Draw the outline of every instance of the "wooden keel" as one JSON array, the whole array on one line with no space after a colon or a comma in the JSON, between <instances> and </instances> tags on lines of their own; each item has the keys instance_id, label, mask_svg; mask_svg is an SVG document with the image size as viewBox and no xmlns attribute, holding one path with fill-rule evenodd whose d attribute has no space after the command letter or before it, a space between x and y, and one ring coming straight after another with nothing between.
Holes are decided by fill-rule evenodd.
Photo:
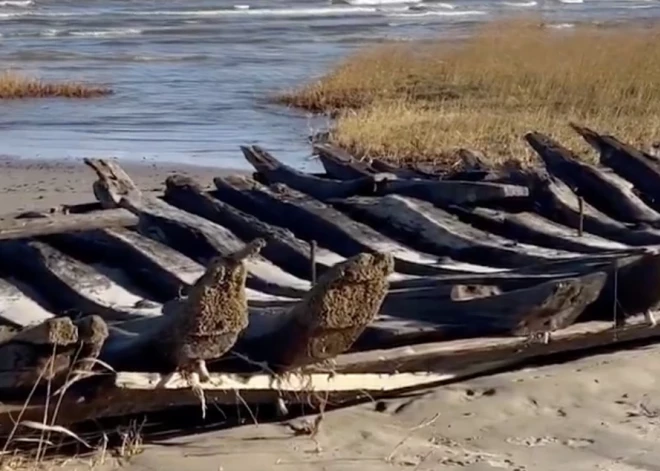
<instances>
[{"instance_id":1,"label":"wooden keel","mask_svg":"<svg viewBox=\"0 0 660 471\"><path fill-rule=\"evenodd\" d=\"M618 174L634 185L636 189L640 191L643 196L644 201L655 209L660 211L660 166L657 161L631 146L620 141L612 136L599 134L589 128L570 123L571 127L584 138L587 143L600 153L600 163L611 168Z\"/></svg>"},{"instance_id":2,"label":"wooden keel","mask_svg":"<svg viewBox=\"0 0 660 471\"><path fill-rule=\"evenodd\" d=\"M573 153L547 136L540 133L527 133L524 138L540 156L551 173L565 182L594 207L608 215L620 221L638 223L642 222L656 225L660 220L660 214L656 213L634 194L628 183L617 178L608 175L600 169L579 161Z\"/></svg>"},{"instance_id":3,"label":"wooden keel","mask_svg":"<svg viewBox=\"0 0 660 471\"><path fill-rule=\"evenodd\" d=\"M235 235L225 228L204 218L172 206L161 200L143 195L131 180L115 163L98 160L85 159L86 163L95 170L99 178L93 187L98 200L108 206L121 205L139 215L140 221L138 228L141 233L173 247L192 258L203 263L219 255L232 253L240 249L243 244ZM296 277L282 270L258 255L247 262L249 271L248 286L256 290L280 296L300 297L309 287L309 282Z\"/></svg>"}]
</instances>

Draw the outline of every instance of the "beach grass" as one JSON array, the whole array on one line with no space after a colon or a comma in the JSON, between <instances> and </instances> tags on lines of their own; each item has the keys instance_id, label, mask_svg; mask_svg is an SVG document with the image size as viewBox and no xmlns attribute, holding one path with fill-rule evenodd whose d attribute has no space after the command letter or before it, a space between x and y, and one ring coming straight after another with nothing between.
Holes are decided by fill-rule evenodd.
<instances>
[{"instance_id":1,"label":"beach grass","mask_svg":"<svg viewBox=\"0 0 660 471\"><path fill-rule=\"evenodd\" d=\"M99 86L70 81L56 82L51 82L40 80L36 78L14 72L6 71L8 72L0 72L0 99L52 98L54 97L63 98L94 98L111 94L112 90L108 88Z\"/></svg>"},{"instance_id":2,"label":"beach grass","mask_svg":"<svg viewBox=\"0 0 660 471\"><path fill-rule=\"evenodd\" d=\"M537 160L522 138L525 133L534 130L549 134L588 160L596 156L567 124L570 120L615 135L634 144L646 146L660 137L660 27L643 25L588 26L560 29L526 18L485 24L463 41L423 41L385 44L361 50L338 64L318 80L277 96L281 103L317 112L330 114L336 118L328 139L360 157L379 157L394 161L427 161L449 163L454 160L455 150L462 147L482 151L495 163L512 158L528 164Z\"/></svg>"}]
</instances>

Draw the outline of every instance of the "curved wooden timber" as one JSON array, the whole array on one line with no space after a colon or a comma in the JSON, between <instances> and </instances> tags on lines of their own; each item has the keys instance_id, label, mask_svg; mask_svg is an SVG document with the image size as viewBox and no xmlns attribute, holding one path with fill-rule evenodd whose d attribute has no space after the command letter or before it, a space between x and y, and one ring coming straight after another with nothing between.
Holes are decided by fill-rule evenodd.
<instances>
[{"instance_id":1,"label":"curved wooden timber","mask_svg":"<svg viewBox=\"0 0 660 471\"><path fill-rule=\"evenodd\" d=\"M43 300L41 296L36 297L33 290L16 280L3 276L0 280L0 324L4 327L25 327L29 325L40 323L55 316L50 307Z\"/></svg>"},{"instance_id":2,"label":"curved wooden timber","mask_svg":"<svg viewBox=\"0 0 660 471\"><path fill-rule=\"evenodd\" d=\"M577 230L568 228L529 211L525 212L513 213L486 208L468 208L453 206L448 209L463 221L479 229L498 235L522 242L552 248L583 253L599 253L620 250L630 250L631 246L606 239L584 232L580 235Z\"/></svg>"},{"instance_id":3,"label":"curved wooden timber","mask_svg":"<svg viewBox=\"0 0 660 471\"><path fill-rule=\"evenodd\" d=\"M379 251L392 253L395 258L395 267L398 272L419 275L447 274L461 272L492 272L497 270L491 267L483 267L451 261L440 262L437 257L415 251L384 235L368 226L350 218L339 211L319 201L281 185L268 188L248 179L237 177L220 177L213 179L217 189L213 195L231 205L254 215L262 220L289 228L297 237L307 240L314 240L347 258L363 251Z\"/></svg>"},{"instance_id":4,"label":"curved wooden timber","mask_svg":"<svg viewBox=\"0 0 660 471\"><path fill-rule=\"evenodd\" d=\"M602 135L586 127L571 123L571 127L584 138L587 143L600 153L600 163L611 168L622 177L632 183L646 203L650 205L656 210L660 210L660 166L657 160L609 135Z\"/></svg>"},{"instance_id":5,"label":"curved wooden timber","mask_svg":"<svg viewBox=\"0 0 660 471\"><path fill-rule=\"evenodd\" d=\"M362 177L351 181L341 181L323 178L306 174L282 163L267 152L258 146L241 146L241 150L247 161L254 167L263 183L284 183L297 190L322 200L328 198L350 196L364 194L373 194L375 187L375 182L380 178L387 178L387 175Z\"/></svg>"},{"instance_id":6,"label":"curved wooden timber","mask_svg":"<svg viewBox=\"0 0 660 471\"><path fill-rule=\"evenodd\" d=\"M644 225L631 226L611 218L596 209L584 201L581 212L578 196L563 182L549 175L531 171L513 172L508 177L517 183L525 182L531 188L535 211L547 218L576 230L582 225L584 231L615 241L632 246L651 245L660 244L660 231L642 227Z\"/></svg>"},{"instance_id":7,"label":"curved wooden timber","mask_svg":"<svg viewBox=\"0 0 660 471\"><path fill-rule=\"evenodd\" d=\"M367 163L356 159L344 150L329 143L319 143L313 145L314 152L318 155L321 162L329 177L339 180L352 180L367 177L378 172Z\"/></svg>"},{"instance_id":8,"label":"curved wooden timber","mask_svg":"<svg viewBox=\"0 0 660 471\"><path fill-rule=\"evenodd\" d=\"M572 152L547 136L540 133L533 132L525 135L525 139L540 156L551 173L565 182L579 195L596 208L619 221L636 223L643 222L656 225L660 222L660 215L649 207L637 196L633 192L630 184L618 178L608 175L603 171L593 166L579 161Z\"/></svg>"},{"instance_id":9,"label":"curved wooden timber","mask_svg":"<svg viewBox=\"0 0 660 471\"><path fill-rule=\"evenodd\" d=\"M139 216L140 220L138 228L141 233L160 241L203 263L216 256L235 252L242 247L243 242L225 228L202 217L192 214L170 205L158 199L142 194L132 181L116 163L102 160L85 159L85 163L95 170L99 179L94 183L94 192L98 200L106 207L124 206ZM298 297L302 295L310 286L309 281L298 278L267 261L260 256L247 260L249 273L248 286L256 290L280 296Z\"/></svg>"},{"instance_id":10,"label":"curved wooden timber","mask_svg":"<svg viewBox=\"0 0 660 471\"><path fill-rule=\"evenodd\" d=\"M460 221L454 216L425 202L411 198L391 195L383 197L356 197L340 200L333 200L334 205L353 216L363 218L379 231L400 237L413 247L440 255L448 255L458 259L476 263L486 263L492 266L509 267L518 267L558 259L578 259L582 255L577 253L544 248L520 243L478 230Z\"/></svg>"}]
</instances>

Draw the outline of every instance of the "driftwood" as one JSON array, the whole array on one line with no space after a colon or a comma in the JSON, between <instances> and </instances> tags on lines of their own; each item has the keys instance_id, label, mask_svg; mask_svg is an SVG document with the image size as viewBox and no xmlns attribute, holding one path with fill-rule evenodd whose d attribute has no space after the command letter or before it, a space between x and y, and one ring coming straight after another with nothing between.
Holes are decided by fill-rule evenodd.
<instances>
[{"instance_id":1,"label":"driftwood","mask_svg":"<svg viewBox=\"0 0 660 471\"><path fill-rule=\"evenodd\" d=\"M552 248L583 253L601 253L606 251L623 250L630 249L630 246L606 239L587 233L579 235L577 231L530 212L513 213L486 208L467 208L455 206L448 209L461 219L479 229L522 242Z\"/></svg>"},{"instance_id":2,"label":"driftwood","mask_svg":"<svg viewBox=\"0 0 660 471\"><path fill-rule=\"evenodd\" d=\"M600 153L600 163L611 168L618 174L634 185L637 190L641 192L640 196L649 204L656 209L660 209L660 166L657 160L609 135L601 135L588 128L571 123L571 127L583 137L585 141Z\"/></svg>"},{"instance_id":3,"label":"driftwood","mask_svg":"<svg viewBox=\"0 0 660 471\"><path fill-rule=\"evenodd\" d=\"M633 246L660 244L660 232L642 227L632 227L609 217L584 201L581 212L578 198L565 183L548 175L529 171L525 172L512 172L509 177L515 182L521 183L525 182L532 190L536 211L543 216L554 221L577 230L582 225L584 231L625 244Z\"/></svg>"},{"instance_id":4,"label":"driftwood","mask_svg":"<svg viewBox=\"0 0 660 471\"><path fill-rule=\"evenodd\" d=\"M597 299L606 281L606 274L598 272L578 278L551 281L527 288L500 294L459 301L449 299L426 302L423 296L418 294L414 301L391 299L383 305L382 312L391 316L436 323L442 326L444 331L453 335L474 336L483 336L503 334L512 335L528 335L560 329L571 325L587 306Z\"/></svg>"},{"instance_id":5,"label":"driftwood","mask_svg":"<svg viewBox=\"0 0 660 471\"><path fill-rule=\"evenodd\" d=\"M268 243L261 253L268 259L288 272L304 279L311 279L310 244L295 238L291 232L270 224L218 200L203 192L199 185L190 178L178 175L167 178L165 200L169 203L188 212L204 217L225 227L241 238L246 239L258 237L264 238ZM317 273L321 273L330 266L344 260L343 257L318 249L315 254L315 268ZM277 218L284 218L283 214Z\"/></svg>"},{"instance_id":6,"label":"driftwood","mask_svg":"<svg viewBox=\"0 0 660 471\"><path fill-rule=\"evenodd\" d=\"M538 133L528 133L525 137L527 141L542 158L550 172L568 184L578 195L582 196L597 209L623 222L643 222L656 225L660 220L660 215L654 211L633 193L629 183L608 175L603 171L593 166L579 161L577 157L570 151L545 135Z\"/></svg>"},{"instance_id":7,"label":"driftwood","mask_svg":"<svg viewBox=\"0 0 660 471\"><path fill-rule=\"evenodd\" d=\"M314 144L314 151L318 156L329 177L341 180L352 180L366 177L378 173L369 164L358 160L343 150L331 144L325 143Z\"/></svg>"},{"instance_id":8,"label":"driftwood","mask_svg":"<svg viewBox=\"0 0 660 471\"><path fill-rule=\"evenodd\" d=\"M368 226L350 218L328 205L281 185L274 185L269 189L244 178L236 177L219 177L214 180L217 190L213 195L231 205L253 214L261 220L287 227L298 237L307 240L314 240L340 254L349 257L364 251L386 252L392 253L395 258L395 267L398 272L416 275L430 275L466 271L478 271L481 267L447 261L443 264L437 257L415 251L384 235ZM484 266L483 271L495 271Z\"/></svg>"},{"instance_id":9,"label":"driftwood","mask_svg":"<svg viewBox=\"0 0 660 471\"><path fill-rule=\"evenodd\" d=\"M0 262L5 272L17 278L43 296L56 311L73 314L99 314L106 320L126 320L159 314L159 306L155 304L151 307L139 307L145 304L150 305L137 290L129 290L102 272L42 242L17 240L0 243Z\"/></svg>"},{"instance_id":10,"label":"driftwood","mask_svg":"<svg viewBox=\"0 0 660 471\"><path fill-rule=\"evenodd\" d=\"M166 243L198 261L205 263L210 259L219 255L226 255L241 249L243 243L232 233L225 228L202 217L192 214L170 205L158 199L142 194L120 167L114 163L101 160L86 159L85 163L94 169L100 179L94 185L94 191L98 200L108 207L119 205L127 208L140 217L139 232ZM276 295L297 297L302 295L309 287L309 283L282 270L258 255L246 262L249 270L248 286L257 290Z\"/></svg>"},{"instance_id":11,"label":"driftwood","mask_svg":"<svg viewBox=\"0 0 660 471\"><path fill-rule=\"evenodd\" d=\"M363 218L380 231L402 238L413 247L440 255L449 255L455 258L475 263L484 263L491 266L512 267L528 265L555 259L567 259L580 257L578 253L549 249L523 244L488 233L480 231L460 221L455 217L425 202L410 198L393 195L379 198L363 197L354 197L342 200L333 200L333 204L352 215Z\"/></svg>"},{"instance_id":12,"label":"driftwood","mask_svg":"<svg viewBox=\"0 0 660 471\"><path fill-rule=\"evenodd\" d=\"M25 327L32 324L40 323L54 316L41 299L35 300L33 295L26 294L27 288L15 280L7 278L0 278L0 324L5 326L20 327Z\"/></svg>"},{"instance_id":13,"label":"driftwood","mask_svg":"<svg viewBox=\"0 0 660 471\"><path fill-rule=\"evenodd\" d=\"M283 183L292 188L322 200L328 198L350 196L364 194L372 194L375 189L375 182L380 179L387 178L387 175L362 177L349 181L341 181L317 177L300 172L280 162L269 153L257 146L248 147L242 146L241 149L247 161L255 168L259 175L257 179L265 183Z\"/></svg>"}]
</instances>

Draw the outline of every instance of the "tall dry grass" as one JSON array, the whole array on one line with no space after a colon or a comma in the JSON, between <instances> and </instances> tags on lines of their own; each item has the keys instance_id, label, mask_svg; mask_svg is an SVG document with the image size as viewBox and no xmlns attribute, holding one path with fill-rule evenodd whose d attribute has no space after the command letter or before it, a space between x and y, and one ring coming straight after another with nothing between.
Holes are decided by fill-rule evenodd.
<instances>
[{"instance_id":1,"label":"tall dry grass","mask_svg":"<svg viewBox=\"0 0 660 471\"><path fill-rule=\"evenodd\" d=\"M46 82L38 79L13 72L0 72L0 99L13 99L36 98L58 97L65 98L92 98L110 94L113 92L108 88L75 82Z\"/></svg>"},{"instance_id":2,"label":"tall dry grass","mask_svg":"<svg viewBox=\"0 0 660 471\"><path fill-rule=\"evenodd\" d=\"M466 147L482 150L496 160L512 157L527 161L532 154L521 139L525 131L536 130L549 133L586 157L588 149L566 124L572 120L615 134L634 143L647 143L659 137L660 121L660 27L632 25L613 27L580 26L571 30L552 29L526 19L487 24L464 42L431 41L384 45L360 51L347 59L319 80L279 96L280 102L318 112L330 112L338 118L329 139L361 156L378 156L396 160L443 160L451 157L453 148Z\"/></svg>"}]
</instances>

